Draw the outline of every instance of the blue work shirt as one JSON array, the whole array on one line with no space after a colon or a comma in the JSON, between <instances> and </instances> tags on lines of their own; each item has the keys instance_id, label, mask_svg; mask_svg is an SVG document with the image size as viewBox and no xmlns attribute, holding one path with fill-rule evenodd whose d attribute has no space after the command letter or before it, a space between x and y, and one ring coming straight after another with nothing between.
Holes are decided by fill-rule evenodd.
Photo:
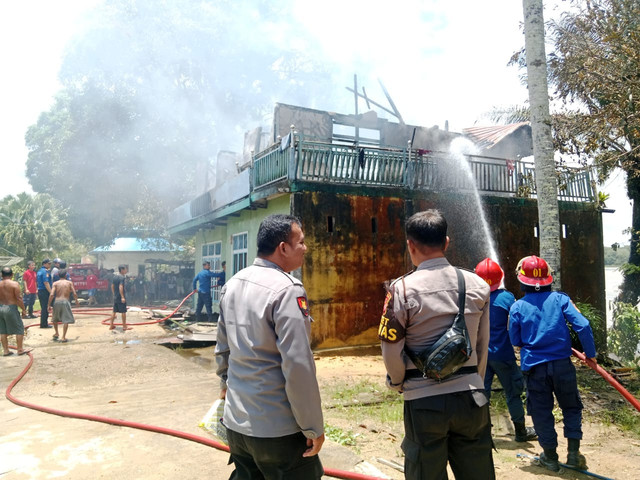
<instances>
[{"instance_id":1,"label":"blue work shirt","mask_svg":"<svg viewBox=\"0 0 640 480\"><path fill-rule=\"evenodd\" d=\"M37 286L37 290L46 290L45 282L49 283L50 287L52 284L50 272L43 266L38 270L36 278Z\"/></svg>"},{"instance_id":2,"label":"blue work shirt","mask_svg":"<svg viewBox=\"0 0 640 480\"><path fill-rule=\"evenodd\" d=\"M225 271L217 272L217 273L206 269L202 269L196 276L193 281L193 290L198 289L198 293L211 293L211 281L214 277L219 279L218 284L220 286L224 285L225 281Z\"/></svg>"},{"instance_id":3,"label":"blue work shirt","mask_svg":"<svg viewBox=\"0 0 640 480\"><path fill-rule=\"evenodd\" d=\"M510 340L508 329L509 312L511 307L515 302L515 298L512 293L503 289L494 290L490 295L490 338L488 350L488 359L494 361L512 362L516 359L513 347Z\"/></svg>"},{"instance_id":4,"label":"blue work shirt","mask_svg":"<svg viewBox=\"0 0 640 480\"><path fill-rule=\"evenodd\" d=\"M593 333L588 320L578 311L567 295L561 292L546 292L528 293L511 307L509 333L512 345L521 346L521 369L526 372L536 365L550 361L568 358L572 355L570 333L566 322L569 322L577 334L588 358L593 358L596 354Z\"/></svg>"}]
</instances>

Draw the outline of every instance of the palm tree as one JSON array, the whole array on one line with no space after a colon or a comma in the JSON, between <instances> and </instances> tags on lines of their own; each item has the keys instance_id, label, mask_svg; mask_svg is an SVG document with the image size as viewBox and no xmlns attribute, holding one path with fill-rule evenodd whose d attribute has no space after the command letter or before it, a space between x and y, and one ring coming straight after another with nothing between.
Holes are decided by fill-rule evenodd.
<instances>
[{"instance_id":1,"label":"palm tree","mask_svg":"<svg viewBox=\"0 0 640 480\"><path fill-rule=\"evenodd\" d=\"M23 192L14 197L10 195L0 201L0 244L28 259L39 259L45 251L54 250L60 250L68 247L72 240L66 221L67 212L57 201L47 194L39 194L32 196Z\"/></svg>"},{"instance_id":2,"label":"palm tree","mask_svg":"<svg viewBox=\"0 0 640 480\"><path fill-rule=\"evenodd\" d=\"M561 289L560 267L561 263L559 225L559 214L553 143L549 105L547 79L547 68L544 39L543 0L523 0L523 4L527 76L535 166L539 224L540 256L544 258L555 272L556 286Z\"/></svg>"}]
</instances>

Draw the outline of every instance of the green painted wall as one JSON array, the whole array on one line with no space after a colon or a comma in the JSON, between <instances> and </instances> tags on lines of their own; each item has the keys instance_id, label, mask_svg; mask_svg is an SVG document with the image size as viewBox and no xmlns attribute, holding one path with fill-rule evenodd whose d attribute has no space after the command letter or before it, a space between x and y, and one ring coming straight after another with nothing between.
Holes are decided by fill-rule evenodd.
<instances>
[{"instance_id":1,"label":"green painted wall","mask_svg":"<svg viewBox=\"0 0 640 480\"><path fill-rule=\"evenodd\" d=\"M227 262L227 279L233 275L233 261L232 257L233 249L232 239L234 235L245 232L248 234L248 246L247 265L253 263L257 252L256 239L259 226L262 221L267 215L280 213L285 214L290 214L290 195L286 194L275 198L268 201L267 208L260 208L253 210L242 210L237 217L231 216L226 219L228 225L220 225L210 229L202 229L196 233L196 247L195 272L200 271L202 263L202 244L222 241L221 259Z\"/></svg>"}]
</instances>

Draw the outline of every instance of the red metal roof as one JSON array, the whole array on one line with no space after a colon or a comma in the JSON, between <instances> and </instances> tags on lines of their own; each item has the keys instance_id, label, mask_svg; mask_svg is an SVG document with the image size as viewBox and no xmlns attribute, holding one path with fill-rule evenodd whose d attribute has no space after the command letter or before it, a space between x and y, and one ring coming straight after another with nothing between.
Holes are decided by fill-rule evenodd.
<instances>
[{"instance_id":1,"label":"red metal roof","mask_svg":"<svg viewBox=\"0 0 640 480\"><path fill-rule=\"evenodd\" d=\"M508 125L498 125L482 127L472 127L463 129L463 133L467 136L479 147L485 149L489 149L494 146L506 137L522 127L531 124L528 122L520 122Z\"/></svg>"}]
</instances>

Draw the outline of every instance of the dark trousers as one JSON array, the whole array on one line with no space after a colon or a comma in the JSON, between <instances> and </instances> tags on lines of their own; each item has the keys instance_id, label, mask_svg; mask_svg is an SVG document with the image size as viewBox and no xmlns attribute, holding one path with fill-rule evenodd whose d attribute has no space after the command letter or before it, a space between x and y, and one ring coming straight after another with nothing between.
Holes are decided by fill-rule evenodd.
<instances>
[{"instance_id":1,"label":"dark trousers","mask_svg":"<svg viewBox=\"0 0 640 480\"><path fill-rule=\"evenodd\" d=\"M513 423L525 422L525 413L522 398L522 394L524 390L524 381L522 373L514 358L512 361L498 361L488 360L484 381L487 398L490 399L491 393L491 387L494 375L496 374L504 390L507 406Z\"/></svg>"},{"instance_id":2,"label":"dark trousers","mask_svg":"<svg viewBox=\"0 0 640 480\"><path fill-rule=\"evenodd\" d=\"M405 437L402 443L402 448L405 454L405 478L409 480L447 480L446 466L448 461L457 480L495 480L495 474L493 461L489 405L483 391L465 391L405 401L404 410Z\"/></svg>"},{"instance_id":3,"label":"dark trousers","mask_svg":"<svg viewBox=\"0 0 640 480\"><path fill-rule=\"evenodd\" d=\"M27 309L28 313L28 315L33 315L33 307L35 302L36 294L34 293L30 293L28 294L24 294L23 299L24 304Z\"/></svg>"},{"instance_id":4,"label":"dark trousers","mask_svg":"<svg viewBox=\"0 0 640 480\"><path fill-rule=\"evenodd\" d=\"M231 475L229 480L319 480L323 476L324 471L318 456L302 457L303 452L307 450L306 439L302 433L273 438L262 438L247 436L231 430L227 430L228 443L231 455L230 459L234 464L236 469Z\"/></svg>"},{"instance_id":5,"label":"dark trousers","mask_svg":"<svg viewBox=\"0 0 640 480\"><path fill-rule=\"evenodd\" d=\"M576 369L569 358L538 364L525 373L525 378L527 394L527 409L532 418L540 446L547 449L557 448L557 434L555 430L555 420L553 415L554 395L557 400L563 415L564 431L565 438L582 439L582 431L581 427L583 407L577 386Z\"/></svg>"},{"instance_id":6,"label":"dark trousers","mask_svg":"<svg viewBox=\"0 0 640 480\"><path fill-rule=\"evenodd\" d=\"M48 309L48 303L50 295L49 290L43 289L45 290L38 290L38 297L40 304L41 309L40 322L40 327L45 329L48 325L48 316L49 318Z\"/></svg>"},{"instance_id":7,"label":"dark trousers","mask_svg":"<svg viewBox=\"0 0 640 480\"><path fill-rule=\"evenodd\" d=\"M210 293L204 293L198 292L198 296L196 310L196 320L199 321L203 307L203 305L206 309L208 318L208 322L213 322L212 309L212 297Z\"/></svg>"}]
</instances>

